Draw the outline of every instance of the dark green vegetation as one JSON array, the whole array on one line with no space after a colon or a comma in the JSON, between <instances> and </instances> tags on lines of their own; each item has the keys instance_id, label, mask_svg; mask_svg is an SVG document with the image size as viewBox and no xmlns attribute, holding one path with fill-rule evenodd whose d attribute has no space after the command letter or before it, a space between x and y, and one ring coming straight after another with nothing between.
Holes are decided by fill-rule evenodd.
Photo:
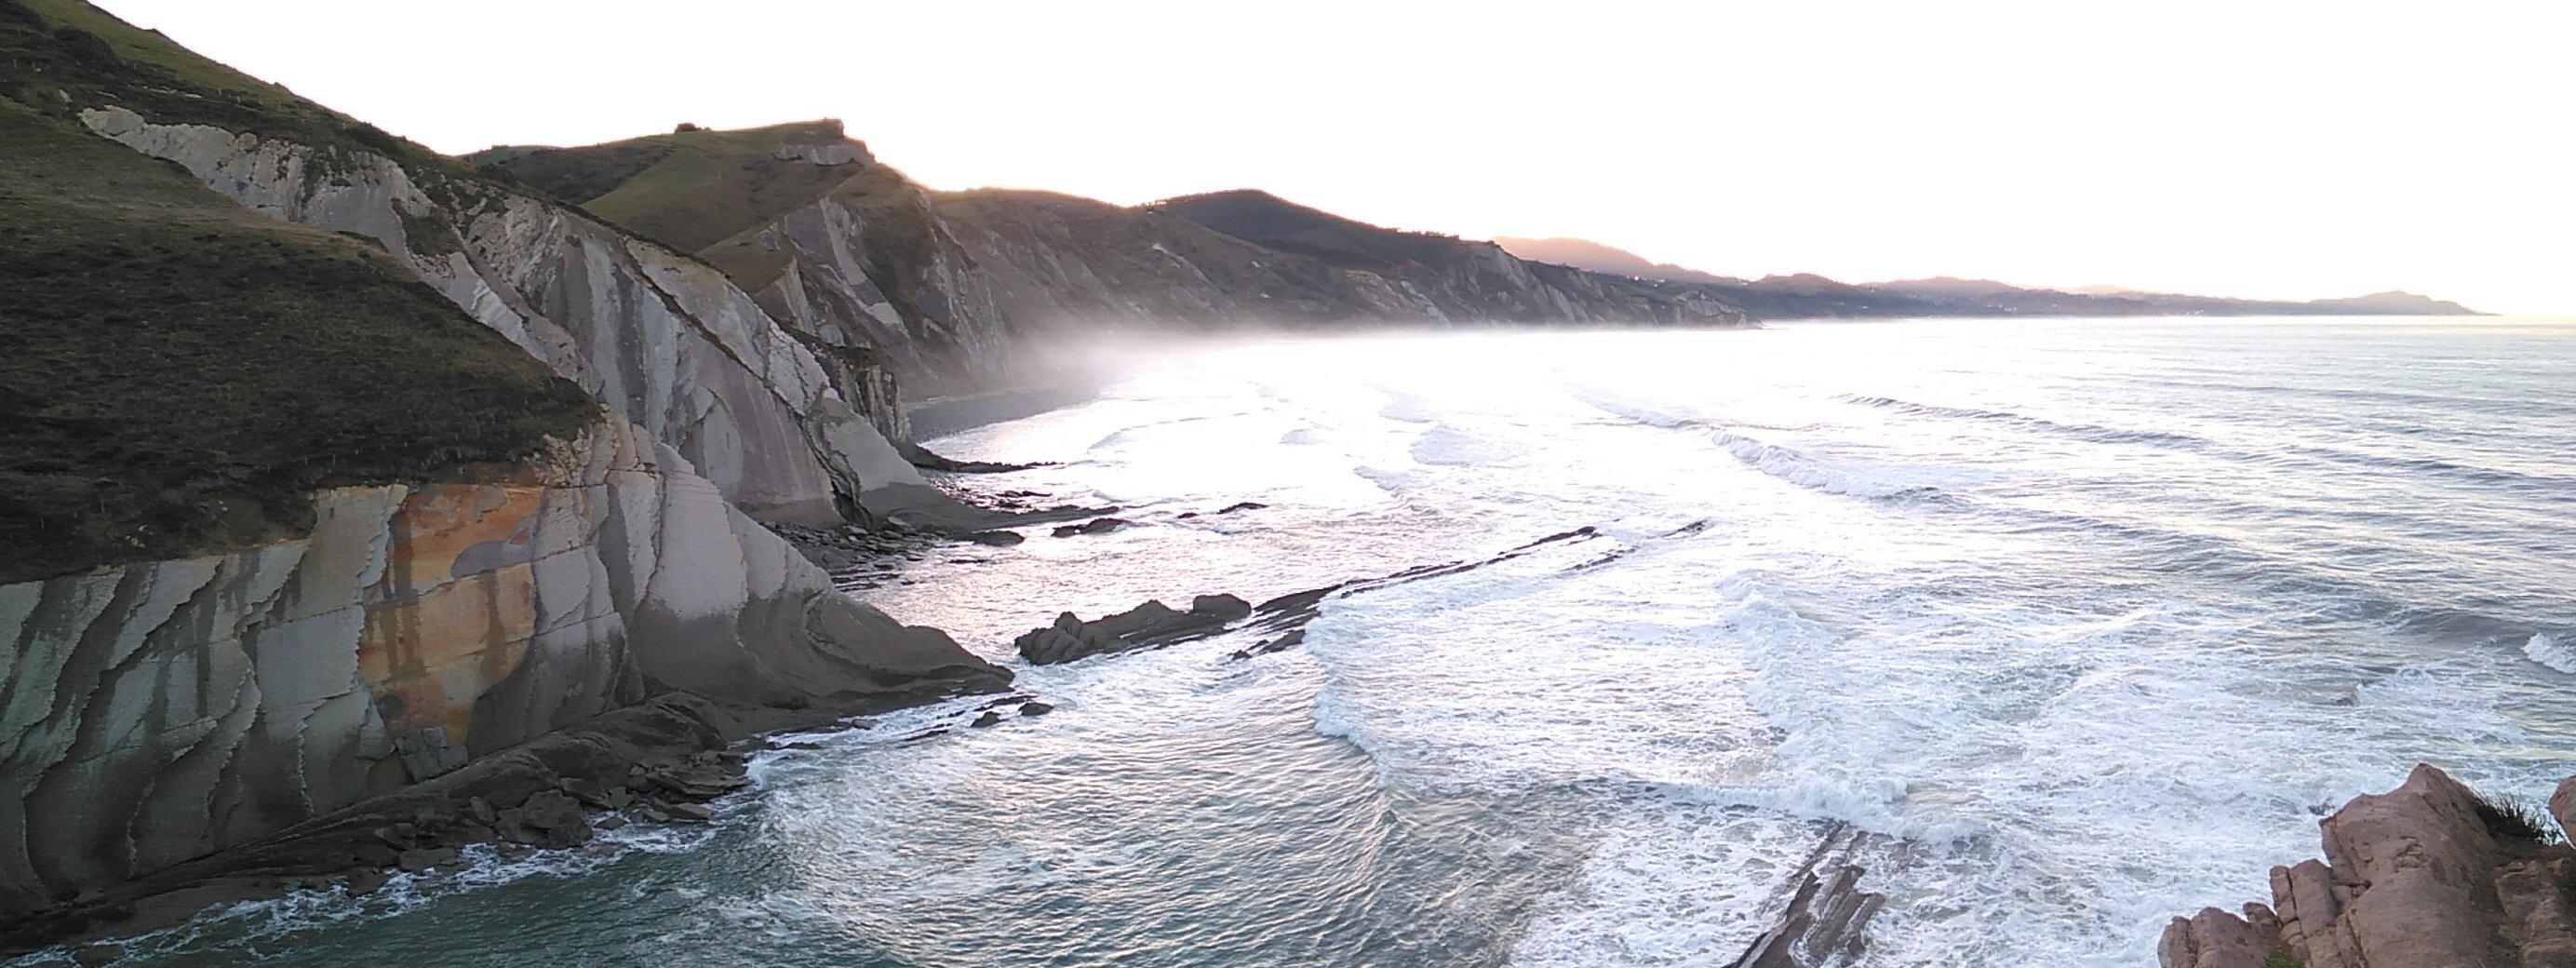
<instances>
[{"instance_id":1,"label":"dark green vegetation","mask_svg":"<svg viewBox=\"0 0 2576 968\"><path fill-rule=\"evenodd\" d=\"M576 205L610 224L704 260L746 291L761 292L786 269L788 255L751 237L791 212L829 197L858 214L867 228L863 270L906 319L926 316L905 280L919 278L933 259L934 217L927 199L897 170L875 162L862 145L847 138L840 120L819 120L724 132L685 124L673 133L574 148L502 146L469 156L483 171L503 175ZM825 166L799 157L778 157L781 147L790 146L847 146L856 151L856 161Z\"/></svg>"},{"instance_id":2,"label":"dark green vegetation","mask_svg":"<svg viewBox=\"0 0 2576 968\"><path fill-rule=\"evenodd\" d=\"M698 252L818 199L858 173L866 164L822 165L775 155L784 144L845 144L841 123L827 120L736 131L682 130L669 134L577 148L551 149L497 148L467 158L587 210L601 218L683 252Z\"/></svg>"},{"instance_id":3,"label":"dark green vegetation","mask_svg":"<svg viewBox=\"0 0 2576 968\"><path fill-rule=\"evenodd\" d=\"M2264 968L2305 968L2300 961L2286 951L2274 951L2267 955L2264 964Z\"/></svg>"},{"instance_id":4,"label":"dark green vegetation","mask_svg":"<svg viewBox=\"0 0 2576 968\"><path fill-rule=\"evenodd\" d=\"M549 433L566 433L596 418L597 406L586 394L459 310L364 240L284 223L243 210L182 172L7 99L0 102L0 343L0 549L0 582L34 579L109 563L162 559L285 536L309 527L313 488L447 477L471 465L528 456ZM23 20L6 27L23 40Z\"/></svg>"},{"instance_id":5,"label":"dark green vegetation","mask_svg":"<svg viewBox=\"0 0 2576 968\"><path fill-rule=\"evenodd\" d=\"M464 173L466 166L367 124L327 110L275 84L261 81L190 52L156 31L141 30L79 0L0 0L0 96L66 120L77 110L117 104L156 122L203 124L321 147L362 150L393 158L411 167Z\"/></svg>"},{"instance_id":6,"label":"dark green vegetation","mask_svg":"<svg viewBox=\"0 0 2576 968\"><path fill-rule=\"evenodd\" d=\"M1449 257L1465 244L1455 236L1390 230L1296 204L1259 190L1235 190L1168 199L1148 206L1224 234L1274 250L1309 256L1338 267L1376 270L1412 264L1430 265Z\"/></svg>"},{"instance_id":7,"label":"dark green vegetation","mask_svg":"<svg viewBox=\"0 0 2576 968\"><path fill-rule=\"evenodd\" d=\"M2481 791L2476 793L2476 809L2488 832L2499 840L2534 845L2547 845L2565 843L2567 838L2546 810L2533 802L2516 797L2491 795Z\"/></svg>"}]
</instances>

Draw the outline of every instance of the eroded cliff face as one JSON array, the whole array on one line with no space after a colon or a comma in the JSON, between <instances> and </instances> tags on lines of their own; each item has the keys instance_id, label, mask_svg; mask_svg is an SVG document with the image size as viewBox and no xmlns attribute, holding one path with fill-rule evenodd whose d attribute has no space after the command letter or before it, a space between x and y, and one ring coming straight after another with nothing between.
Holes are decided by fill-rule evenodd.
<instances>
[{"instance_id":1,"label":"eroded cliff face","mask_svg":"<svg viewBox=\"0 0 2576 968\"><path fill-rule=\"evenodd\" d=\"M1031 364L1026 352L1034 343L1099 335L1389 324L1749 325L1741 308L1701 291L1521 261L1493 244L1452 241L1429 260L1354 268L1258 245L1151 207L1126 208L1052 193L992 190L939 195L892 175L855 191L848 185L725 244L737 252L755 246L767 258L716 257L717 265L757 267L745 283L780 321L824 340L882 346L917 387L928 391L1006 382Z\"/></svg>"},{"instance_id":2,"label":"eroded cliff face","mask_svg":"<svg viewBox=\"0 0 2576 968\"><path fill-rule=\"evenodd\" d=\"M1116 334L1238 331L1260 327L1483 324L1740 325L1751 321L1740 308L1705 290L1524 262L1494 244L1383 229L1296 206L1257 192L1222 193L1230 210L1291 227L1282 237L1253 237L1178 211L1171 202L1131 208L1032 190L934 193L880 162L829 120L736 132L683 132L588 147L494 149L490 163L638 231L677 239L756 296L763 309L814 344L872 349L918 394L986 388L1043 378L1044 344ZM1324 225L1361 250L1401 250L1403 257L1345 261L1296 247L1297 236L1308 225Z\"/></svg>"},{"instance_id":3,"label":"eroded cliff face","mask_svg":"<svg viewBox=\"0 0 2576 968\"><path fill-rule=\"evenodd\" d=\"M246 207L292 221L373 238L460 307L579 384L683 455L739 507L765 519L804 524L833 524L881 488L918 488L922 479L872 422L855 411L815 353L713 269L555 205L468 178L412 172L381 156L342 149L324 149L192 124L154 124L121 107L83 111L89 129L148 155L174 161Z\"/></svg>"},{"instance_id":4,"label":"eroded cliff face","mask_svg":"<svg viewBox=\"0 0 2576 968\"><path fill-rule=\"evenodd\" d=\"M919 701L954 692L997 688L1009 674L969 655L938 630L904 626L834 590L824 572L737 508L674 449L643 428L615 417L526 465L475 483L343 488L318 495L318 526L303 540L0 587L0 889L0 920L273 834L659 694L683 693L747 707L845 709Z\"/></svg>"}]
</instances>

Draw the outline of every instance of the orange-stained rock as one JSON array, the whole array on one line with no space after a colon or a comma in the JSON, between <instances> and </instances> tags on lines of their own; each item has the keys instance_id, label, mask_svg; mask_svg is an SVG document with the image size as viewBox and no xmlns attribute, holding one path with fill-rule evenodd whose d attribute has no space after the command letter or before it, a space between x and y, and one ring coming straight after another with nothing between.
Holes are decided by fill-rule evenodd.
<instances>
[{"instance_id":1,"label":"orange-stained rock","mask_svg":"<svg viewBox=\"0 0 2576 968\"><path fill-rule=\"evenodd\" d=\"M417 597L453 579L529 560L537 517L546 489L538 486L444 485L422 488L414 492L391 521L393 540L389 549L384 594L397 600Z\"/></svg>"},{"instance_id":2,"label":"orange-stained rock","mask_svg":"<svg viewBox=\"0 0 2576 968\"><path fill-rule=\"evenodd\" d=\"M466 742L475 699L517 670L535 633L535 586L530 565L518 564L466 577L436 588L417 600L370 605L359 648L360 674L376 697L390 732L423 726L444 726L452 743ZM387 695L400 696L400 704L384 703Z\"/></svg>"}]
</instances>

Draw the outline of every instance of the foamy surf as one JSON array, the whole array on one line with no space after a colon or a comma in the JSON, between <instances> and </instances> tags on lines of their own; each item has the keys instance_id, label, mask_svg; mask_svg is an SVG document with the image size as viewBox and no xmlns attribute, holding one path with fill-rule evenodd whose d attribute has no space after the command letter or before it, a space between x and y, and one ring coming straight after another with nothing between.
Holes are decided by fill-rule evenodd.
<instances>
[{"instance_id":1,"label":"foamy surf","mask_svg":"<svg viewBox=\"0 0 2576 968\"><path fill-rule=\"evenodd\" d=\"M2561 673L2576 674L2576 649L2572 649L2556 636L2542 632L2533 634L2524 644L2523 651L2531 660Z\"/></svg>"},{"instance_id":2,"label":"foamy surf","mask_svg":"<svg viewBox=\"0 0 2576 968\"><path fill-rule=\"evenodd\" d=\"M2503 466L2499 453L2564 454L2576 389L2535 364L2562 344L2388 329L2360 361L2337 356L2350 332L2298 322L2234 329L2216 354L2210 321L1783 326L1762 334L1486 334L1348 345L1326 340L1213 350L1086 405L933 442L960 459L1062 462L961 487L1039 490L1139 509L1115 540L1034 540L1016 551L910 563L870 601L1008 663L1011 637L1070 609L1087 616L1222 590L1253 598L1494 553L1584 525L1596 532L1488 565L1327 601L1302 646L1238 661L1249 635L1021 671L1016 684L1057 711L973 728L983 698L888 714L873 729L811 734L754 762L759 791L701 847L469 889L428 886L404 913L302 919L252 945L209 934L128 959L141 965L338 965L401 951L407 968L480 966L504 936L531 962L777 965L1026 964L1168 968L1202 964L1636 968L1728 964L1776 910L1787 873L1832 830L1850 831L1866 887L1889 897L1854 968L2152 965L2156 934L2173 914L2264 896L2270 867L2316 855L2318 815L2427 761L2497 794L2545 796L2576 746L2569 643L2564 494L2444 467ZM2529 413L2448 404L2426 361L2475 357L2483 392L2533 400ZM2416 455L2409 463L2329 461L2300 448ZM2361 420L2341 391L2390 389ZM1268 507L1212 520L1204 513L1245 499Z\"/></svg>"}]
</instances>

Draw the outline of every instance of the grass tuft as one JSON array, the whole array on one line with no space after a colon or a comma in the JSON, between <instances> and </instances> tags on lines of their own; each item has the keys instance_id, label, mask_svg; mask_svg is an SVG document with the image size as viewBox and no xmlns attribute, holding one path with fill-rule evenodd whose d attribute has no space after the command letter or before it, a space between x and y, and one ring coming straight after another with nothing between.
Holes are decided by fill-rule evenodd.
<instances>
[{"instance_id":1,"label":"grass tuft","mask_svg":"<svg viewBox=\"0 0 2576 968\"><path fill-rule=\"evenodd\" d=\"M2491 835L2499 839L2542 845L2564 844L2568 839L2553 817L2542 806L2524 798L2507 795L2494 795L2474 790L2477 813Z\"/></svg>"}]
</instances>

